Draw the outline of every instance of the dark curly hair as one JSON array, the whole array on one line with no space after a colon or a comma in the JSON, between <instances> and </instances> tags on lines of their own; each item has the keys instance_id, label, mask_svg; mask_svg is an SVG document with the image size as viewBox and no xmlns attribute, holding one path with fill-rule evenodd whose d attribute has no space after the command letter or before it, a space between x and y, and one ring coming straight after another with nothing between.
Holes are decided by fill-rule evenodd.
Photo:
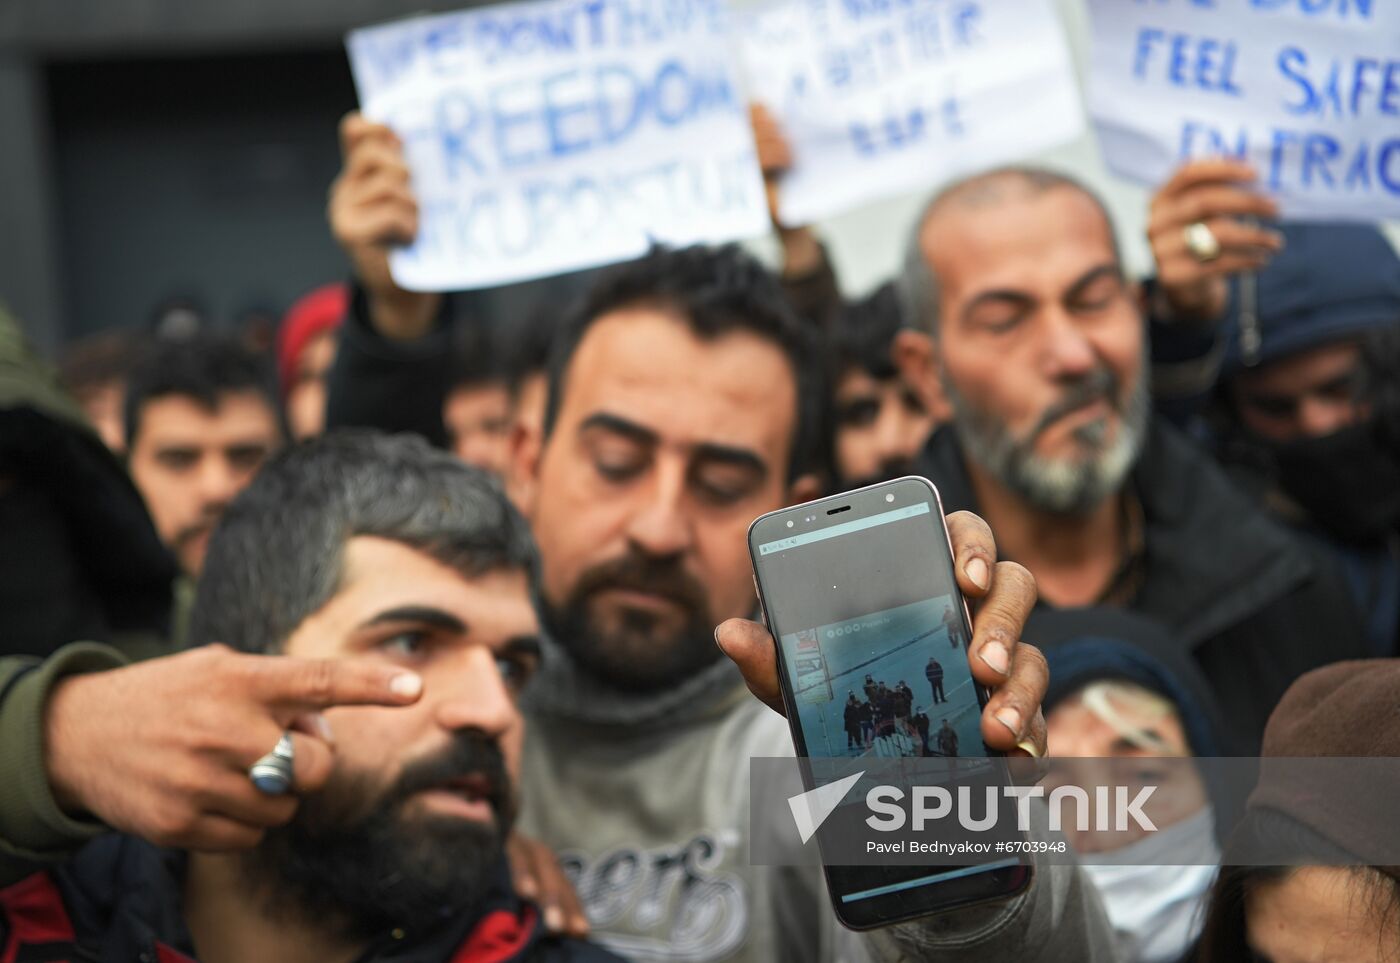
<instances>
[{"instance_id":1,"label":"dark curly hair","mask_svg":"<svg viewBox=\"0 0 1400 963\"><path fill-rule=\"evenodd\" d=\"M656 246L646 256L603 273L584 295L559 331L550 357L548 398L543 429L547 438L555 425L571 359L592 324L606 314L635 305L654 305L677 314L697 337L708 341L736 331L753 334L778 346L790 362L797 385L798 417L788 470L790 479L824 466L827 396L820 346L816 338L791 307L778 280L752 256L735 244L718 247L695 246L678 249Z\"/></svg>"}]
</instances>

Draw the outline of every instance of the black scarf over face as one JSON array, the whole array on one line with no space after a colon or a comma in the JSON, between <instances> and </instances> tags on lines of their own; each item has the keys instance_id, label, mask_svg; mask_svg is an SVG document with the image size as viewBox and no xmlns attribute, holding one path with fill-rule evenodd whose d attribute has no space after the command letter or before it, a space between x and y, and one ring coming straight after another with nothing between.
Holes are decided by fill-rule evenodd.
<instances>
[{"instance_id":1,"label":"black scarf over face","mask_svg":"<svg viewBox=\"0 0 1400 963\"><path fill-rule=\"evenodd\" d=\"M1400 529L1400 448L1387 442L1373 421L1365 421L1324 436L1281 443L1255 438L1251 439L1268 453L1276 483L1330 537L1352 544L1376 543Z\"/></svg>"}]
</instances>

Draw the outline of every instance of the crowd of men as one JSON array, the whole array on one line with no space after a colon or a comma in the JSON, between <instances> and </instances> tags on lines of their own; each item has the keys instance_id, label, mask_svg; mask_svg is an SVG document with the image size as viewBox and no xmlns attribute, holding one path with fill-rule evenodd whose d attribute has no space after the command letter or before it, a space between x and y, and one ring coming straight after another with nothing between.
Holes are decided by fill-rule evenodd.
<instances>
[{"instance_id":1,"label":"crowd of men","mask_svg":"<svg viewBox=\"0 0 1400 963\"><path fill-rule=\"evenodd\" d=\"M978 755L912 687L944 703L942 659L963 659L992 694L981 719L986 747L1019 755L1394 755L1400 648L1400 257L1374 226L1285 224L1240 161L1193 161L1154 194L1149 222L1156 274L1142 285L1127 277L1107 208L1071 175L1028 166L981 172L942 189L919 216L898 275L865 298L847 303L813 230L778 224L784 263L772 272L737 246L665 249L595 274L574 304L543 304L532 318L473 319L459 298L400 289L387 252L415 236L419 217L401 142L388 128L353 114L342 123L343 168L331 191L328 227L348 257L350 281L315 289L290 309L270 353L213 324L74 345L54 380L5 318L0 325L0 960L324 961L667 960L1386 960L1400 954L1400 875L1391 867L1217 868L1236 824L1258 834L1300 828L1354 853L1366 809L1252 801L1240 821L1203 791L1162 838L1198 865L1037 866L1033 886L1014 899L862 934L838 926L817 869L750 864L749 758L791 754L770 635L758 621L744 533L760 513L911 471L935 482L948 515L959 588L973 608L973 638L930 657L924 680L873 680L840 703L850 751L902 735L922 755ZM775 195L788 161L771 118L755 110L760 152ZM248 774L276 746L290 766L290 793L266 793Z\"/></svg>"}]
</instances>

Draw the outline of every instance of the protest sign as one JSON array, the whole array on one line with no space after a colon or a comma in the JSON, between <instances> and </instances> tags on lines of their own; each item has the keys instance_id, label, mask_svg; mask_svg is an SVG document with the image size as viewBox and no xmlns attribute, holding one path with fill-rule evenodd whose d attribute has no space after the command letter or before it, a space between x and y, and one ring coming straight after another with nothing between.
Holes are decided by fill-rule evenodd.
<instances>
[{"instance_id":1,"label":"protest sign","mask_svg":"<svg viewBox=\"0 0 1400 963\"><path fill-rule=\"evenodd\" d=\"M1089 106L1109 168L1148 185L1161 184L1183 160L1207 156L1234 156L1254 163L1262 188L1279 197L1284 217L1374 220L1400 217L1400 4L1393 0L1091 0L1093 43Z\"/></svg>"},{"instance_id":2,"label":"protest sign","mask_svg":"<svg viewBox=\"0 0 1400 963\"><path fill-rule=\"evenodd\" d=\"M636 257L654 240L677 244L726 241L768 230L766 205L745 104L729 51L722 0L540 0L427 17L353 31L346 41L364 114L389 125L402 138L420 209L420 232L413 246L394 252L390 266L397 283L414 290L468 289L542 276Z\"/></svg>"},{"instance_id":3,"label":"protest sign","mask_svg":"<svg viewBox=\"0 0 1400 963\"><path fill-rule=\"evenodd\" d=\"M742 30L745 71L751 97L772 111L792 147L795 165L782 182L780 218L787 224L804 224L885 195L924 188L953 175L1008 161L1067 142L1083 132L1084 119L1069 53L1049 0L784 0L751 13Z\"/></svg>"}]
</instances>

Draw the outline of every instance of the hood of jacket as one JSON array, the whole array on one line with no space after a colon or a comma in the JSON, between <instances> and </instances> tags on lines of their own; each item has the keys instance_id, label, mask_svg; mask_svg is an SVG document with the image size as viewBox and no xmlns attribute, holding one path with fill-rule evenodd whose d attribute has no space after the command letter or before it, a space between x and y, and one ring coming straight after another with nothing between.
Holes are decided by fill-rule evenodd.
<instances>
[{"instance_id":1,"label":"hood of jacket","mask_svg":"<svg viewBox=\"0 0 1400 963\"><path fill-rule=\"evenodd\" d=\"M44 493L54 503L69 535L71 550L90 595L98 601L106 628L115 633L168 633L172 582L177 572L176 564L158 537L143 500L123 466L91 429L78 405L60 389L50 370L29 349L15 321L0 309L0 472L16 477L19 484ZM54 648L75 639L57 639Z\"/></svg>"}]
</instances>

